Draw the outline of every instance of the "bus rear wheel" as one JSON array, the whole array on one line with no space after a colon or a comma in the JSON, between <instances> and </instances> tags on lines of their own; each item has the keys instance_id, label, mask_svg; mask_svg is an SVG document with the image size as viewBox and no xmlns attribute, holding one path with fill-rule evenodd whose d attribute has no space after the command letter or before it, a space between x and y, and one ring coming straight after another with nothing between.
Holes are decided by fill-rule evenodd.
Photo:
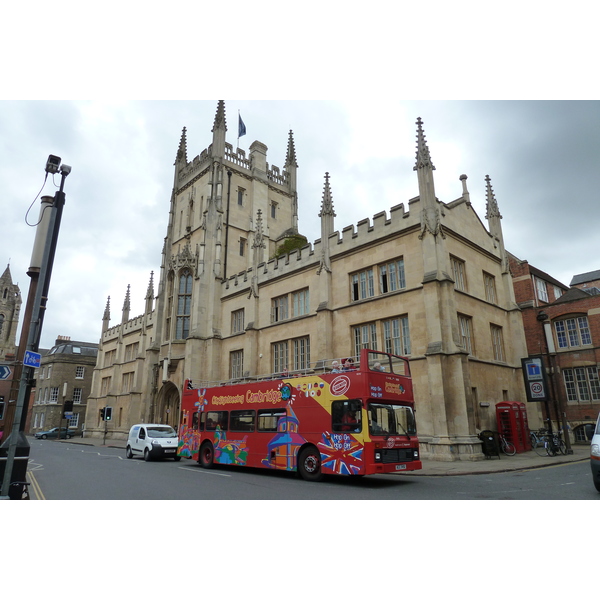
<instances>
[{"instance_id":1,"label":"bus rear wheel","mask_svg":"<svg viewBox=\"0 0 600 600\"><path fill-rule=\"evenodd\" d=\"M319 450L313 446L309 446L301 450L298 459L297 470L302 478L307 481L318 481L322 479L321 464L321 458Z\"/></svg>"},{"instance_id":2,"label":"bus rear wheel","mask_svg":"<svg viewBox=\"0 0 600 600\"><path fill-rule=\"evenodd\" d=\"M200 447L199 458L199 463L203 468L208 469L212 468L214 464L214 450L212 445L210 442L206 442Z\"/></svg>"}]
</instances>

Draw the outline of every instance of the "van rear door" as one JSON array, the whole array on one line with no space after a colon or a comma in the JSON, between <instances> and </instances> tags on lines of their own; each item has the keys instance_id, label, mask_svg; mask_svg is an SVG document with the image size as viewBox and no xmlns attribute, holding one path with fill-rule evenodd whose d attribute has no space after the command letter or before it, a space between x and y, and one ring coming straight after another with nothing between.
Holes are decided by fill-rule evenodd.
<instances>
[{"instance_id":1,"label":"van rear door","mask_svg":"<svg viewBox=\"0 0 600 600\"><path fill-rule=\"evenodd\" d=\"M140 427L137 432L137 434L133 442L132 447L134 452L143 453L145 445L146 437L146 432L144 427Z\"/></svg>"}]
</instances>

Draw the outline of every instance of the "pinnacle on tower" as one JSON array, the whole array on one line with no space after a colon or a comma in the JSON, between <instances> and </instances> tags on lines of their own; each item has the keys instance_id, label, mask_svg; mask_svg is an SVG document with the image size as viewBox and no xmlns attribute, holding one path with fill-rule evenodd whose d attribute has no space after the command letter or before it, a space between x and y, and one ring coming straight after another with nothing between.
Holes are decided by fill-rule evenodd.
<instances>
[{"instance_id":1,"label":"pinnacle on tower","mask_svg":"<svg viewBox=\"0 0 600 600\"><path fill-rule=\"evenodd\" d=\"M106 305L105 310L103 316L103 320L110 321L110 296L108 296Z\"/></svg>"},{"instance_id":2,"label":"pinnacle on tower","mask_svg":"<svg viewBox=\"0 0 600 600\"><path fill-rule=\"evenodd\" d=\"M130 309L130 285L128 284L125 298L123 307L123 311L129 311Z\"/></svg>"},{"instance_id":3,"label":"pinnacle on tower","mask_svg":"<svg viewBox=\"0 0 600 600\"><path fill-rule=\"evenodd\" d=\"M291 129L289 132L286 159L284 167L286 168L291 166L298 167L296 159L295 144L294 146L293 133Z\"/></svg>"},{"instance_id":4,"label":"pinnacle on tower","mask_svg":"<svg viewBox=\"0 0 600 600\"><path fill-rule=\"evenodd\" d=\"M416 123L418 125L417 136L417 143L416 164L413 169L414 170L421 169L426 167L435 170L435 166L432 164L430 154L426 142L422 127L422 121L419 116Z\"/></svg>"},{"instance_id":5,"label":"pinnacle on tower","mask_svg":"<svg viewBox=\"0 0 600 600\"><path fill-rule=\"evenodd\" d=\"M263 223L262 214L262 210L258 209L257 213L256 226L256 231L252 248L256 249L257 248L266 248L264 240Z\"/></svg>"},{"instance_id":6,"label":"pinnacle on tower","mask_svg":"<svg viewBox=\"0 0 600 600\"><path fill-rule=\"evenodd\" d=\"M216 129L224 128L226 132L227 130L225 112L225 104L223 100L219 100L218 103L217 110L212 131L214 133Z\"/></svg>"},{"instance_id":7,"label":"pinnacle on tower","mask_svg":"<svg viewBox=\"0 0 600 600\"><path fill-rule=\"evenodd\" d=\"M485 179L486 183L486 194L487 198L486 207L486 219L495 218L501 219L502 217L499 211L498 205L491 185L491 178L487 174Z\"/></svg>"},{"instance_id":8,"label":"pinnacle on tower","mask_svg":"<svg viewBox=\"0 0 600 600\"><path fill-rule=\"evenodd\" d=\"M183 162L187 165L187 146L186 131L186 127L184 127L181 136L176 158L175 165L179 162Z\"/></svg>"},{"instance_id":9,"label":"pinnacle on tower","mask_svg":"<svg viewBox=\"0 0 600 600\"><path fill-rule=\"evenodd\" d=\"M125 298L122 311L122 323L126 323L129 319L130 309L130 285L128 284Z\"/></svg>"},{"instance_id":10,"label":"pinnacle on tower","mask_svg":"<svg viewBox=\"0 0 600 600\"><path fill-rule=\"evenodd\" d=\"M146 298L144 299L153 299L154 297L154 293L153 274L153 270L150 275L150 279L147 291Z\"/></svg>"},{"instance_id":11,"label":"pinnacle on tower","mask_svg":"<svg viewBox=\"0 0 600 600\"><path fill-rule=\"evenodd\" d=\"M334 218L336 215L333 208L333 203L330 185L329 180L329 174L327 171L325 174L325 181L321 208L321 212L317 216L321 217L324 215L332 215Z\"/></svg>"}]
</instances>

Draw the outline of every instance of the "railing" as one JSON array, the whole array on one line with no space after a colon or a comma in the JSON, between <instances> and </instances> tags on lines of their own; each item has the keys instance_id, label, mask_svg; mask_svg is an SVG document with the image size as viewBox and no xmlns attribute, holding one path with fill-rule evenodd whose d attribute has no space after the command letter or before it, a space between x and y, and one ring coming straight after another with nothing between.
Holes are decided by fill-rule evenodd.
<instances>
[{"instance_id":1,"label":"railing","mask_svg":"<svg viewBox=\"0 0 600 600\"><path fill-rule=\"evenodd\" d=\"M276 380L315 375L350 372L360 370L360 356L355 356L326 359L320 359L311 363L305 368L293 370L285 370L259 375L251 375L248 371L239 377L235 377L225 380L192 382L193 389L233 385L255 382ZM373 353L365 370L388 372L403 376L409 376L404 359L400 362L399 358L385 364L386 354L377 354ZM394 355L388 355L395 359ZM385 363L382 367L381 362Z\"/></svg>"}]
</instances>

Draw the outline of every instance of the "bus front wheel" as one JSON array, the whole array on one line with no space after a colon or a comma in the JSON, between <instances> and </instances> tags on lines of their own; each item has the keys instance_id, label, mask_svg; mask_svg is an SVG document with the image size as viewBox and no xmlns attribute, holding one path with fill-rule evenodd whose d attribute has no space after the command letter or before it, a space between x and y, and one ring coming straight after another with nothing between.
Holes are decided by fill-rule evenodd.
<instances>
[{"instance_id":1,"label":"bus front wheel","mask_svg":"<svg viewBox=\"0 0 600 600\"><path fill-rule=\"evenodd\" d=\"M200 447L199 458L199 462L201 466L206 469L212 468L214 464L214 450L212 445L210 442L206 442Z\"/></svg>"},{"instance_id":2,"label":"bus front wheel","mask_svg":"<svg viewBox=\"0 0 600 600\"><path fill-rule=\"evenodd\" d=\"M321 458L320 453L316 447L312 446L309 446L301 450L298 459L297 470L302 478L307 481L318 481L322 479L321 464Z\"/></svg>"}]
</instances>

